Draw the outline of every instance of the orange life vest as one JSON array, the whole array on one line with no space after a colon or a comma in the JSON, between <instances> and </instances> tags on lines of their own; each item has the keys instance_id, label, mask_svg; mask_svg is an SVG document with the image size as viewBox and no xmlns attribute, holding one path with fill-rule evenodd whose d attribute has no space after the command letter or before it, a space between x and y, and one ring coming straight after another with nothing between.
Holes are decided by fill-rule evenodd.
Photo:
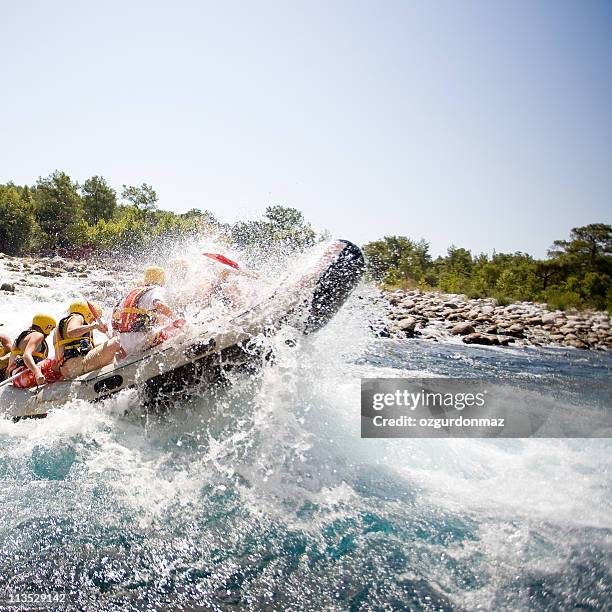
<instances>
[{"instance_id":1,"label":"orange life vest","mask_svg":"<svg viewBox=\"0 0 612 612\"><path fill-rule=\"evenodd\" d=\"M129 293L124 301L122 306L115 307L112 316L112 325L114 329L122 333L131 332L148 331L158 322L158 315L154 310L150 310L139 308L139 304L145 294L155 289L155 287L141 287L133 290Z\"/></svg>"}]
</instances>

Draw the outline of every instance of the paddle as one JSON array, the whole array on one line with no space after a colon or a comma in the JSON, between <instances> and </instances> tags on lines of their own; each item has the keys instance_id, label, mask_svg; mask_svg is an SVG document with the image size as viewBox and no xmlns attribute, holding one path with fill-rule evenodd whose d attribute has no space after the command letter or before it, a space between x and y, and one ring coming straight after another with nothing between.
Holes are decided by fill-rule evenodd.
<instances>
[{"instance_id":1,"label":"paddle","mask_svg":"<svg viewBox=\"0 0 612 612\"><path fill-rule=\"evenodd\" d=\"M248 276L252 278L257 278L260 276L255 272L249 272L241 269L238 263L221 254L217 253L213 253L203 252L202 255L219 262L232 268L242 274Z\"/></svg>"},{"instance_id":2,"label":"paddle","mask_svg":"<svg viewBox=\"0 0 612 612\"><path fill-rule=\"evenodd\" d=\"M203 252L202 255L206 256L219 262L229 266L237 270L240 270L239 264L232 260L221 254L215 253L211 253Z\"/></svg>"},{"instance_id":3,"label":"paddle","mask_svg":"<svg viewBox=\"0 0 612 612\"><path fill-rule=\"evenodd\" d=\"M103 322L101 320L100 318L96 316L96 310L94 306L90 301L85 298L84 297L85 302L86 302L89 309L94 318L95 322L99 324ZM108 332L105 332L105 334L110 340L111 336Z\"/></svg>"},{"instance_id":4,"label":"paddle","mask_svg":"<svg viewBox=\"0 0 612 612\"><path fill-rule=\"evenodd\" d=\"M16 374L13 375L9 378L5 380L0 383L0 388L9 384L21 374L23 373L23 370L22 370Z\"/></svg>"}]
</instances>

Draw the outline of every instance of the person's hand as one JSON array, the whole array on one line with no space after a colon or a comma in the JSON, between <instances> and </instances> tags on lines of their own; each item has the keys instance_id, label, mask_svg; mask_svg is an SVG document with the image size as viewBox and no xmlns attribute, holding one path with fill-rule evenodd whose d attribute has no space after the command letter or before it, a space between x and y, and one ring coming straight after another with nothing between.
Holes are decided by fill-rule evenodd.
<instances>
[{"instance_id":1,"label":"person's hand","mask_svg":"<svg viewBox=\"0 0 612 612\"><path fill-rule=\"evenodd\" d=\"M175 319L173 322L174 327L178 328L182 328L186 323L186 320L183 318L177 318L179 319Z\"/></svg>"},{"instance_id":2,"label":"person's hand","mask_svg":"<svg viewBox=\"0 0 612 612\"><path fill-rule=\"evenodd\" d=\"M96 329L97 329L101 332L106 334L108 330L108 326L106 324L101 321L99 321L96 325Z\"/></svg>"},{"instance_id":3,"label":"person's hand","mask_svg":"<svg viewBox=\"0 0 612 612\"><path fill-rule=\"evenodd\" d=\"M46 382L46 380L39 367L36 367L35 371L34 371L36 383L39 386L43 386Z\"/></svg>"}]
</instances>

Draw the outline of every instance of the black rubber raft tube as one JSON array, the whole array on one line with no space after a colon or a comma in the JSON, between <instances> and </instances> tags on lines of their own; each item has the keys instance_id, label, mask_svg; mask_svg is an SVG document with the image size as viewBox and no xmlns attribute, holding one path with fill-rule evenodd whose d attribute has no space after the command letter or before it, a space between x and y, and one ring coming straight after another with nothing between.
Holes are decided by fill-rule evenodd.
<instances>
[{"instance_id":1,"label":"black rubber raft tube","mask_svg":"<svg viewBox=\"0 0 612 612\"><path fill-rule=\"evenodd\" d=\"M346 240L340 240L345 246L338 255L335 261L331 264L318 281L314 291L304 331L307 334L317 331L326 325L329 321L338 311L361 279L365 269L365 262L361 250L354 244Z\"/></svg>"}]
</instances>

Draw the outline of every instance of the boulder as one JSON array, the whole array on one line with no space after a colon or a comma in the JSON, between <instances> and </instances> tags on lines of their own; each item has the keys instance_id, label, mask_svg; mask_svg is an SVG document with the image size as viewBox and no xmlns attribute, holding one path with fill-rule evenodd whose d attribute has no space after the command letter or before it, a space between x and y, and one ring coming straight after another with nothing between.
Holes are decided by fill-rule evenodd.
<instances>
[{"instance_id":1,"label":"boulder","mask_svg":"<svg viewBox=\"0 0 612 612\"><path fill-rule=\"evenodd\" d=\"M376 337L385 338L390 338L391 336L390 330L384 322L385 321L377 321L369 325L369 329L371 330Z\"/></svg>"},{"instance_id":2,"label":"boulder","mask_svg":"<svg viewBox=\"0 0 612 612\"><path fill-rule=\"evenodd\" d=\"M523 326L519 324L514 324L509 327L503 330L503 335L511 336L517 338L524 338L524 331L525 331Z\"/></svg>"},{"instance_id":3,"label":"boulder","mask_svg":"<svg viewBox=\"0 0 612 612\"><path fill-rule=\"evenodd\" d=\"M579 339L573 339L565 343L569 346L580 349L589 349L588 344Z\"/></svg>"},{"instance_id":4,"label":"boulder","mask_svg":"<svg viewBox=\"0 0 612 612\"><path fill-rule=\"evenodd\" d=\"M2 283L0 286L0 290L8 292L15 292L15 288L14 284L8 283Z\"/></svg>"},{"instance_id":5,"label":"boulder","mask_svg":"<svg viewBox=\"0 0 612 612\"><path fill-rule=\"evenodd\" d=\"M477 333L472 333L463 337L463 342L467 344L495 345L499 345L500 341L497 336L487 334Z\"/></svg>"},{"instance_id":6,"label":"boulder","mask_svg":"<svg viewBox=\"0 0 612 612\"><path fill-rule=\"evenodd\" d=\"M532 326L541 326L543 322L541 317L536 316L532 316L524 320L525 324Z\"/></svg>"},{"instance_id":7,"label":"boulder","mask_svg":"<svg viewBox=\"0 0 612 612\"><path fill-rule=\"evenodd\" d=\"M397 322L396 326L399 330L404 332L408 335L413 335L417 321L414 317L407 317Z\"/></svg>"},{"instance_id":8,"label":"boulder","mask_svg":"<svg viewBox=\"0 0 612 612\"><path fill-rule=\"evenodd\" d=\"M451 329L451 334L456 335L465 335L472 334L476 331L470 323L466 322L464 323L459 323Z\"/></svg>"}]
</instances>

